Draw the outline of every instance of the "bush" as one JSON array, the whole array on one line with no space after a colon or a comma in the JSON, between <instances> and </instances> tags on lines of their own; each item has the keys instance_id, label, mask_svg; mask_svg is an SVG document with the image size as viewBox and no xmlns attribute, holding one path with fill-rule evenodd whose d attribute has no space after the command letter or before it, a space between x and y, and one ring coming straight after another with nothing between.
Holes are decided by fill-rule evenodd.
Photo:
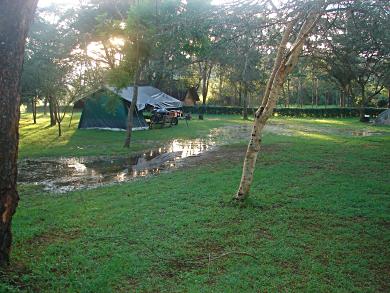
<instances>
[{"instance_id":1,"label":"bush","mask_svg":"<svg viewBox=\"0 0 390 293\"><path fill-rule=\"evenodd\" d=\"M358 117L360 112L359 113L359 108L276 108L273 113L279 116L296 117L317 117L321 118L328 117ZM208 114L229 114L242 115L243 107L233 107L211 106L206 106L205 113ZM184 113L199 114L202 110L202 106L184 106L183 109ZM385 110L384 108L365 108L364 113L373 117L375 117ZM258 108L248 108L248 114L253 115Z\"/></svg>"}]
</instances>

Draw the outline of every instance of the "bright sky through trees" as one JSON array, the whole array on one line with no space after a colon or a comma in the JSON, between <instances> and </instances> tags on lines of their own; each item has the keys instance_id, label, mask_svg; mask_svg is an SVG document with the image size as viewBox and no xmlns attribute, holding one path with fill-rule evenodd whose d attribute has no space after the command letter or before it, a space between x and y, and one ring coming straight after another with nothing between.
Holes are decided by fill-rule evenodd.
<instances>
[{"instance_id":1,"label":"bright sky through trees","mask_svg":"<svg viewBox=\"0 0 390 293\"><path fill-rule=\"evenodd\" d=\"M55 5L68 6L77 6L80 2L84 2L86 1L74 0L65 0L67 1L59 0L39 0L38 5L40 7L47 7L51 5ZM212 3L216 5L232 2L232 0L213 0Z\"/></svg>"}]
</instances>

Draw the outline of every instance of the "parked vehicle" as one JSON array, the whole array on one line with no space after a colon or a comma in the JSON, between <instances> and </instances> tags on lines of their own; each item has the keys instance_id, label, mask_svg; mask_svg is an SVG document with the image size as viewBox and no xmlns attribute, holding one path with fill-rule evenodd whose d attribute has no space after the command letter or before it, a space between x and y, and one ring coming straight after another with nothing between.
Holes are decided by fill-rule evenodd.
<instances>
[{"instance_id":1,"label":"parked vehicle","mask_svg":"<svg viewBox=\"0 0 390 293\"><path fill-rule=\"evenodd\" d=\"M162 128L166 126L167 124L170 128L172 125L177 125L178 123L178 119L183 116L183 112L180 110L169 110L161 108L162 109L154 109L152 112L152 116L151 116L149 128L151 129L155 127L156 125L160 125L161 127Z\"/></svg>"}]
</instances>

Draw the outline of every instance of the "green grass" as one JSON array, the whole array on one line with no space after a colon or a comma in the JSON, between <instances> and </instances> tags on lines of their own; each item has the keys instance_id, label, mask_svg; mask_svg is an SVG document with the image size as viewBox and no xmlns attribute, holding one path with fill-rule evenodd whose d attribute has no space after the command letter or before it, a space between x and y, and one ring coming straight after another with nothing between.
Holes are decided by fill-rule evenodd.
<instances>
[{"instance_id":1,"label":"green grass","mask_svg":"<svg viewBox=\"0 0 390 293\"><path fill-rule=\"evenodd\" d=\"M43 194L34 186L20 187L21 200L13 222L14 242L12 265L1 278L0 291L79 292L337 292L388 292L390 288L390 189L389 185L390 143L389 127L366 126L350 119L325 120L276 118L273 122L298 128L309 127L350 131L364 129L384 132L388 135L369 137L352 137L329 131L324 134L285 136L267 134L264 138L264 152L258 161L251 197L245 204L238 206L229 202L235 192L241 175L241 159L246 144L236 144L223 147L220 152L227 155L222 159L212 158L191 169L182 169L129 183L60 195ZM23 116L21 136L21 157L72 155L76 147L91 146L78 151L77 155L111 154L124 152L121 146L123 134L103 131L77 131L73 128L67 130L63 138L56 140L54 131L41 125L31 126ZM193 137L205 135L210 128L233 123L243 123L237 116L214 116L204 121L192 121L189 130L183 124L176 128L134 133L135 149L175 137ZM245 252L252 256L235 254L231 252ZM28 130L37 130L36 134L27 134Z\"/></svg>"},{"instance_id":2,"label":"green grass","mask_svg":"<svg viewBox=\"0 0 390 293\"><path fill-rule=\"evenodd\" d=\"M189 127L187 127L185 121L180 121L179 125L171 128L155 129L152 131L134 131L132 137L133 142L130 150L123 148L125 133L124 131L91 130L77 130L80 113L76 113L73 118L71 126L69 128L69 115L65 118L62 126L63 134L59 138L57 127L49 127L49 115L38 114L38 123L33 125L31 115L23 114L21 118L20 127L20 158L48 157L65 156L85 156L126 154L130 152L135 152L161 144L166 141L176 138L193 138L208 134L210 128L218 127L226 124L245 123L236 116L226 118L216 115L209 117L206 123L196 119L189 121Z\"/></svg>"}]
</instances>

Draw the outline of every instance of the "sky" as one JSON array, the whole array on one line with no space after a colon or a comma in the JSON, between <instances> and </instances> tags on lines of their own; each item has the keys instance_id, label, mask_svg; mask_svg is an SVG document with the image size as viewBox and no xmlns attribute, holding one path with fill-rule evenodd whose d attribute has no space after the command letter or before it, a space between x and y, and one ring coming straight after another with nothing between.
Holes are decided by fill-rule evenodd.
<instances>
[{"instance_id":1,"label":"sky","mask_svg":"<svg viewBox=\"0 0 390 293\"><path fill-rule=\"evenodd\" d=\"M81 1L79 0L39 0L38 3L38 7L42 7L41 8L49 6L53 4L71 7L71 6L75 6ZM212 3L216 5L226 3L231 2L231 0L213 0Z\"/></svg>"}]
</instances>

